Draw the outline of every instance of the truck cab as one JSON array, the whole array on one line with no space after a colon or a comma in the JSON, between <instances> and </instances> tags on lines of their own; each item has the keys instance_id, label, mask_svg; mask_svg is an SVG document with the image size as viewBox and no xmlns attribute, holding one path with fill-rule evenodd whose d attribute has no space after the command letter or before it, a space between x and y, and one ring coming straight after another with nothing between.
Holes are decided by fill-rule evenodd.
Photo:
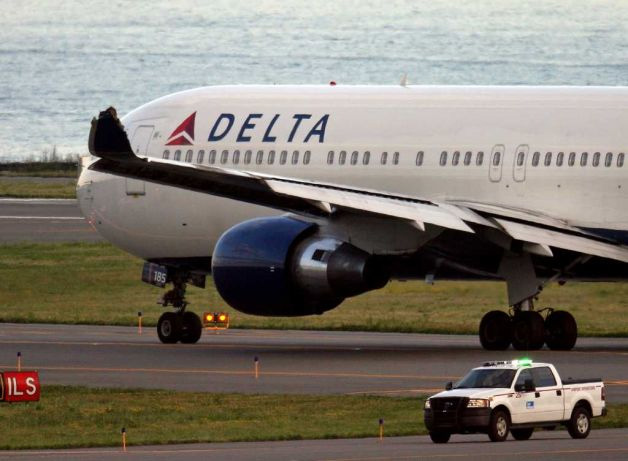
<instances>
[{"instance_id":1,"label":"truck cab","mask_svg":"<svg viewBox=\"0 0 628 461\"><path fill-rule=\"evenodd\" d=\"M437 443L447 442L453 433L487 433L492 441L504 441L511 432L515 439L524 440L530 438L535 427L554 427L564 424L573 438L585 438L589 435L591 418L606 414L604 385L601 379L574 380L570 379L563 381L553 365L548 363L536 363L529 359L487 362L471 371L457 383L447 383L446 390L427 399L425 404L424 419L433 441Z\"/></svg>"}]
</instances>

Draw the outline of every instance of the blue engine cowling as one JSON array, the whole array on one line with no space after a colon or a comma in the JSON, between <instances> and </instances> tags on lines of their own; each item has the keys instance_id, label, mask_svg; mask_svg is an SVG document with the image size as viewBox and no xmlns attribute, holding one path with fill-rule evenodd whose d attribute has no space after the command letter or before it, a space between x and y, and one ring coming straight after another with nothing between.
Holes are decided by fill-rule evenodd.
<instances>
[{"instance_id":1,"label":"blue engine cowling","mask_svg":"<svg viewBox=\"0 0 628 461\"><path fill-rule=\"evenodd\" d=\"M226 302L239 311L249 314L267 316L298 316L320 314L339 305L345 298L385 285L388 279L388 273L371 255L347 243L331 238L315 237L318 225L288 217L271 217L255 219L238 224L224 233L217 242L212 259L212 272L217 290Z\"/></svg>"}]
</instances>

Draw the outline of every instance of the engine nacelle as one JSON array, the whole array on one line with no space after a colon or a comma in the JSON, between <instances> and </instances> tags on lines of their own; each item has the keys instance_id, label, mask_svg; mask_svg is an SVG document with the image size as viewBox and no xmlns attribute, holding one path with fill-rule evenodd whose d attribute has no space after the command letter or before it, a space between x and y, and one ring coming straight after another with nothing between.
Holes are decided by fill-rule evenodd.
<instances>
[{"instance_id":1,"label":"engine nacelle","mask_svg":"<svg viewBox=\"0 0 628 461\"><path fill-rule=\"evenodd\" d=\"M212 260L212 272L217 290L226 302L239 311L249 314L267 316L296 316L320 314L337 306L347 297L385 286L389 276L387 270L375 257L352 245L334 238L314 236L318 225L287 217L271 217L251 220L238 224L223 234L216 245Z\"/></svg>"}]
</instances>

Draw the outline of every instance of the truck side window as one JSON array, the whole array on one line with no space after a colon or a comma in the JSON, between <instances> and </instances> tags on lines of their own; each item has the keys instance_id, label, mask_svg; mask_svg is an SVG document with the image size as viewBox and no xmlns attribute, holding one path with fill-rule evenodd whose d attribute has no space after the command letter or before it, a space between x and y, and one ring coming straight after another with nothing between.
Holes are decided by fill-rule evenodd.
<instances>
[{"instance_id":1,"label":"truck side window","mask_svg":"<svg viewBox=\"0 0 628 461\"><path fill-rule=\"evenodd\" d=\"M525 384L526 379L527 380L531 380L533 379L532 374L529 369L523 369L520 373L517 379L516 384L521 384L521 385Z\"/></svg>"},{"instance_id":2,"label":"truck side window","mask_svg":"<svg viewBox=\"0 0 628 461\"><path fill-rule=\"evenodd\" d=\"M532 374L534 378L535 386L540 387L545 387L556 386L556 381L554 375L549 367L540 367L532 369Z\"/></svg>"}]
</instances>

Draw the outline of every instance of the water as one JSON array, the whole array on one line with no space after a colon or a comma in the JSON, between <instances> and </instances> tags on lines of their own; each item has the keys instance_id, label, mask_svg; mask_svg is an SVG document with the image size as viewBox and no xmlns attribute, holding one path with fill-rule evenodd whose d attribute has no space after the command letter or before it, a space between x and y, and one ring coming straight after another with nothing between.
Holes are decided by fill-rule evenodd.
<instances>
[{"instance_id":1,"label":"water","mask_svg":"<svg viewBox=\"0 0 628 461\"><path fill-rule=\"evenodd\" d=\"M628 85L628 1L622 0L471 0L389 0L385 1L313 0L234 0L122 1L0 0L0 158L38 155L56 145L58 153L85 153L90 119L110 104L122 113L164 94L204 85L232 83L322 83L326 82L381 84L398 83L405 72L411 84L535 84Z\"/></svg>"}]
</instances>

